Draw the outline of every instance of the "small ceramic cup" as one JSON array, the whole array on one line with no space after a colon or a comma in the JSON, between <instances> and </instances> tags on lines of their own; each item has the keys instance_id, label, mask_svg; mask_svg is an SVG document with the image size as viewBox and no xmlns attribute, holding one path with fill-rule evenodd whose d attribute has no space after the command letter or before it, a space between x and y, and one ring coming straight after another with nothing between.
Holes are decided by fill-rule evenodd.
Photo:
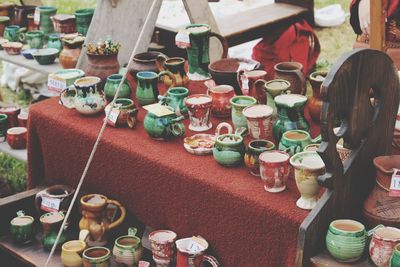
<instances>
[{"instance_id":1,"label":"small ceramic cup","mask_svg":"<svg viewBox=\"0 0 400 267\"><path fill-rule=\"evenodd\" d=\"M232 107L231 108L230 99L235 96L234 88L232 86L228 85L217 85L219 86L214 86L210 88L208 88L207 94L211 96L212 98L212 106L211 111L214 116L218 118L226 118L230 116Z\"/></svg>"},{"instance_id":2,"label":"small ceramic cup","mask_svg":"<svg viewBox=\"0 0 400 267\"><path fill-rule=\"evenodd\" d=\"M218 262L216 261L214 257L205 254L205 252L208 248L208 242L204 238L200 237L192 237L180 239L176 241L177 251L177 262L176 267L189 267L187 266L195 267L199 267L204 266L203 263L208 262L212 266L220 266Z\"/></svg>"},{"instance_id":3,"label":"small ceramic cup","mask_svg":"<svg viewBox=\"0 0 400 267\"><path fill-rule=\"evenodd\" d=\"M400 267L400 244L399 244L395 246L393 253L390 260L390 265L388 266L393 267Z\"/></svg>"},{"instance_id":4,"label":"small ceramic cup","mask_svg":"<svg viewBox=\"0 0 400 267\"><path fill-rule=\"evenodd\" d=\"M5 142L6 138L6 135L8 127L8 116L5 114L0 114L0 142Z\"/></svg>"},{"instance_id":5,"label":"small ceramic cup","mask_svg":"<svg viewBox=\"0 0 400 267\"><path fill-rule=\"evenodd\" d=\"M109 249L105 247L92 247L85 250L84 249L83 256L83 266L86 267L110 267L111 265L110 259L111 257L111 253Z\"/></svg>"},{"instance_id":6,"label":"small ceramic cup","mask_svg":"<svg viewBox=\"0 0 400 267\"><path fill-rule=\"evenodd\" d=\"M18 125L20 127L27 127L28 115L28 111L24 109L21 109L21 110L20 114L17 115Z\"/></svg>"},{"instance_id":7,"label":"small ceramic cup","mask_svg":"<svg viewBox=\"0 0 400 267\"><path fill-rule=\"evenodd\" d=\"M209 95L203 94L196 94L186 97L185 104L188 109L189 117L190 120L189 129L197 132L206 131L212 128L212 124L209 118L210 116L210 112L212 104L212 99Z\"/></svg>"},{"instance_id":8,"label":"small ceramic cup","mask_svg":"<svg viewBox=\"0 0 400 267\"><path fill-rule=\"evenodd\" d=\"M290 155L285 152L276 150L272 150L270 151L266 151L260 154L259 158L261 179L264 181L264 189L268 192L274 193L284 191L286 187L286 182L289 176L290 172L290 168L289 161Z\"/></svg>"},{"instance_id":9,"label":"small ceramic cup","mask_svg":"<svg viewBox=\"0 0 400 267\"><path fill-rule=\"evenodd\" d=\"M267 140L261 139L257 139L250 142L249 143L244 158L245 165L246 165L252 175L256 176L260 176L260 172L259 157L260 154L266 151L273 150L275 149L275 144L272 142Z\"/></svg>"},{"instance_id":10,"label":"small ceramic cup","mask_svg":"<svg viewBox=\"0 0 400 267\"><path fill-rule=\"evenodd\" d=\"M16 149L24 149L26 148L27 130L25 127L14 127L7 130L7 141L11 148Z\"/></svg>"},{"instance_id":11,"label":"small ceramic cup","mask_svg":"<svg viewBox=\"0 0 400 267\"><path fill-rule=\"evenodd\" d=\"M175 232L168 230L157 230L149 233L149 239L153 256L153 260L156 262L157 266L168 266L173 259L175 254L175 242L177 238L177 234Z\"/></svg>"},{"instance_id":12,"label":"small ceramic cup","mask_svg":"<svg viewBox=\"0 0 400 267\"><path fill-rule=\"evenodd\" d=\"M249 132L252 139L272 139L272 126L271 116L273 112L272 108L266 105L254 105L244 108L242 112L246 119L247 119L247 123Z\"/></svg>"},{"instance_id":13,"label":"small ceramic cup","mask_svg":"<svg viewBox=\"0 0 400 267\"><path fill-rule=\"evenodd\" d=\"M121 236L116 239L114 244L113 251L113 255L115 260L119 265L124 266L137 266L138 262L142 257L144 251L141 245L141 239L136 236L137 229L133 227L128 229L128 235Z\"/></svg>"},{"instance_id":14,"label":"small ceramic cup","mask_svg":"<svg viewBox=\"0 0 400 267\"><path fill-rule=\"evenodd\" d=\"M243 127L247 128L247 122L246 117L242 114L243 109L249 106L254 105L258 102L257 101L256 99L250 96L235 96L230 99L230 102L232 106L232 122L235 128L238 128Z\"/></svg>"},{"instance_id":15,"label":"small ceramic cup","mask_svg":"<svg viewBox=\"0 0 400 267\"><path fill-rule=\"evenodd\" d=\"M84 229L85 230L81 230L79 236L79 240L72 240L67 242L62 245L61 252L61 260L65 267L73 267L82 266L83 264L82 254L83 252L87 247L87 245L85 241L88 236L89 232L88 230Z\"/></svg>"},{"instance_id":16,"label":"small ceramic cup","mask_svg":"<svg viewBox=\"0 0 400 267\"><path fill-rule=\"evenodd\" d=\"M22 211L18 212L17 213L17 217L13 218L10 223L10 230L11 234L15 241L19 243L24 244L31 242L34 236L34 218L30 216L26 216Z\"/></svg>"},{"instance_id":17,"label":"small ceramic cup","mask_svg":"<svg viewBox=\"0 0 400 267\"><path fill-rule=\"evenodd\" d=\"M341 219L339 220L335 220L330 223L326 237L326 246L328 251L332 257L341 262L352 262L356 261L361 258L365 249L367 238L367 233L364 225L357 221L346 219Z\"/></svg>"},{"instance_id":18,"label":"small ceramic cup","mask_svg":"<svg viewBox=\"0 0 400 267\"><path fill-rule=\"evenodd\" d=\"M374 230L372 236L372 238L369 247L369 252L371 259L377 266L381 267L385 266L389 266L390 262L390 259L397 244L400 244L400 229L392 227L382 227Z\"/></svg>"},{"instance_id":19,"label":"small ceramic cup","mask_svg":"<svg viewBox=\"0 0 400 267\"><path fill-rule=\"evenodd\" d=\"M166 96L160 96L162 95L158 95L159 103L164 104L174 109L176 115L179 116L187 116L188 114L188 110L185 104L186 99L189 94L189 90L187 88L183 87L174 87L167 90Z\"/></svg>"},{"instance_id":20,"label":"small ceramic cup","mask_svg":"<svg viewBox=\"0 0 400 267\"><path fill-rule=\"evenodd\" d=\"M316 143L320 142L321 138L321 136L319 136L314 139L312 139L310 135L307 131L301 130L289 130L283 134L279 144L279 150L287 152L288 154L292 156L296 154L297 153L302 152L306 146L312 143Z\"/></svg>"}]
</instances>

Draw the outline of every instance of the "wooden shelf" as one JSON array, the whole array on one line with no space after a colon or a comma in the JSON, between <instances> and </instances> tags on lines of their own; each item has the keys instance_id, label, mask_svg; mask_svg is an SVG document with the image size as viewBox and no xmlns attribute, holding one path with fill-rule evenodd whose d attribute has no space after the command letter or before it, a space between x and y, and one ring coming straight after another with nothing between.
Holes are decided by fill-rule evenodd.
<instances>
[{"instance_id":1,"label":"wooden shelf","mask_svg":"<svg viewBox=\"0 0 400 267\"><path fill-rule=\"evenodd\" d=\"M0 143L0 152L2 152L9 155L10 156L22 161L27 162L27 150L25 149L17 150L13 149L9 146L7 142L4 142Z\"/></svg>"},{"instance_id":2,"label":"wooden shelf","mask_svg":"<svg viewBox=\"0 0 400 267\"><path fill-rule=\"evenodd\" d=\"M311 258L311 263L312 263L314 267L373 267L375 266L368 257L364 257L360 260L356 262L348 263L341 263L332 258L327 251L322 252L324 253L318 254L318 255Z\"/></svg>"},{"instance_id":3,"label":"wooden shelf","mask_svg":"<svg viewBox=\"0 0 400 267\"><path fill-rule=\"evenodd\" d=\"M55 63L50 65L40 65L37 61L33 59L31 60L27 59L21 55L9 55L3 50L4 51L0 51L0 60L6 61L25 68L42 73L47 75L63 68L61 66L58 62L58 59L56 59Z\"/></svg>"}]
</instances>

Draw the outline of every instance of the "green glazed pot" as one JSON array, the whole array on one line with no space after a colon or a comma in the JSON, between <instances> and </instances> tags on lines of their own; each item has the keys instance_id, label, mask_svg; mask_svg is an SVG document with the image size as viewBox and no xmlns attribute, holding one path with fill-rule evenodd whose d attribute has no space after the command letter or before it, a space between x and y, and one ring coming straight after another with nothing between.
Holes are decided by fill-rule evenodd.
<instances>
[{"instance_id":1,"label":"green glazed pot","mask_svg":"<svg viewBox=\"0 0 400 267\"><path fill-rule=\"evenodd\" d=\"M310 128L308 123L304 117L304 107L307 101L307 97L302 95L294 94L283 94L275 97L275 102L277 109L278 117L273 127L273 135L276 142L279 142L281 138L283 133L287 131L296 129L303 130L309 132Z\"/></svg>"},{"instance_id":2,"label":"green glazed pot","mask_svg":"<svg viewBox=\"0 0 400 267\"><path fill-rule=\"evenodd\" d=\"M8 129L8 116L5 114L0 114L0 142L4 142L6 138L6 134Z\"/></svg>"},{"instance_id":3,"label":"green glazed pot","mask_svg":"<svg viewBox=\"0 0 400 267\"><path fill-rule=\"evenodd\" d=\"M235 128L236 129L242 127L243 127L247 128L248 126L246 117L242 114L243 109L249 106L254 105L258 102L257 101L256 99L250 96L235 96L230 99L230 101L232 108L232 122Z\"/></svg>"},{"instance_id":4,"label":"green glazed pot","mask_svg":"<svg viewBox=\"0 0 400 267\"><path fill-rule=\"evenodd\" d=\"M291 85L289 81L280 79L276 79L268 81L265 83L265 87L267 91L267 105L273 108L273 112L272 116L276 118L277 112L277 108L274 100L276 96L287 93L291 90L290 89Z\"/></svg>"},{"instance_id":5,"label":"green glazed pot","mask_svg":"<svg viewBox=\"0 0 400 267\"><path fill-rule=\"evenodd\" d=\"M21 214L11 220L10 225L10 232L13 238L19 243L25 244L31 242L34 236L34 218L30 216L26 216Z\"/></svg>"},{"instance_id":6,"label":"green glazed pot","mask_svg":"<svg viewBox=\"0 0 400 267\"><path fill-rule=\"evenodd\" d=\"M62 42L61 42L59 34L51 34L50 36L49 34L49 39L47 44L47 48L54 48L58 50L59 50L60 53L63 48Z\"/></svg>"},{"instance_id":7,"label":"green glazed pot","mask_svg":"<svg viewBox=\"0 0 400 267\"><path fill-rule=\"evenodd\" d=\"M389 267L400 267L400 244L399 244L397 245L396 245L392 255L391 258Z\"/></svg>"},{"instance_id":8,"label":"green glazed pot","mask_svg":"<svg viewBox=\"0 0 400 267\"><path fill-rule=\"evenodd\" d=\"M233 167L242 164L245 152L245 147L242 136L235 134L224 134L217 137L213 149L213 155L215 160L220 164L227 167Z\"/></svg>"},{"instance_id":9,"label":"green glazed pot","mask_svg":"<svg viewBox=\"0 0 400 267\"><path fill-rule=\"evenodd\" d=\"M94 9L88 8L89 9L84 9L76 10L75 14L76 20L78 34L79 33L83 35L86 36L87 32L89 27L94 13Z\"/></svg>"},{"instance_id":10,"label":"green glazed pot","mask_svg":"<svg viewBox=\"0 0 400 267\"><path fill-rule=\"evenodd\" d=\"M150 137L156 140L164 140L183 135L185 131L185 127L181 121L185 118L182 116L178 117L174 114L161 117L157 116L151 112L148 112L144 120L144 127L146 131Z\"/></svg>"},{"instance_id":11,"label":"green glazed pot","mask_svg":"<svg viewBox=\"0 0 400 267\"><path fill-rule=\"evenodd\" d=\"M45 233L42 237L42 244L45 250L50 251L55 243L58 232L48 232L50 233ZM60 237L57 244L56 249L60 249L63 244L67 241L67 237L65 233L63 232L60 236Z\"/></svg>"},{"instance_id":12,"label":"green glazed pot","mask_svg":"<svg viewBox=\"0 0 400 267\"><path fill-rule=\"evenodd\" d=\"M29 46L34 49L39 49L43 48L44 42L44 32L39 30L34 30L36 31L30 31L26 33L26 41Z\"/></svg>"},{"instance_id":13,"label":"green glazed pot","mask_svg":"<svg viewBox=\"0 0 400 267\"><path fill-rule=\"evenodd\" d=\"M52 20L49 18L57 13L57 8L50 6L40 6L36 8L39 10L40 14L40 21L39 28L46 34L48 34L54 32L54 29Z\"/></svg>"},{"instance_id":14,"label":"green glazed pot","mask_svg":"<svg viewBox=\"0 0 400 267\"><path fill-rule=\"evenodd\" d=\"M276 145L272 142L267 140L261 139L257 139L250 142L249 142L247 150L244 156L244 161L246 166L249 170L252 175L256 176L260 176L260 172L259 157L260 154L265 151L274 150Z\"/></svg>"},{"instance_id":15,"label":"green glazed pot","mask_svg":"<svg viewBox=\"0 0 400 267\"><path fill-rule=\"evenodd\" d=\"M113 251L112 251L115 261L119 264L123 266L136 266L140 260L143 254L143 248L141 244L141 239L136 236L137 229L132 227L128 229L128 235L121 236L116 239L114 243Z\"/></svg>"},{"instance_id":16,"label":"green glazed pot","mask_svg":"<svg viewBox=\"0 0 400 267\"><path fill-rule=\"evenodd\" d=\"M3 36L6 39L11 42L24 42L25 40L25 32L26 28L21 28L20 26L16 25L10 25L5 28Z\"/></svg>"},{"instance_id":17,"label":"green glazed pot","mask_svg":"<svg viewBox=\"0 0 400 267\"><path fill-rule=\"evenodd\" d=\"M188 89L184 87L174 87L167 90L166 96L163 96L159 95L158 98L161 104L165 104L174 109L176 115L181 116L187 116L188 114L188 110L184 102L189 93Z\"/></svg>"},{"instance_id":18,"label":"green glazed pot","mask_svg":"<svg viewBox=\"0 0 400 267\"><path fill-rule=\"evenodd\" d=\"M328 231L326 237L326 246L328 251L332 257L341 262L352 262L356 261L361 258L364 252L367 240L367 233L364 226L360 223L356 221L343 219L344 220L336 220L330 223Z\"/></svg>"},{"instance_id":19,"label":"green glazed pot","mask_svg":"<svg viewBox=\"0 0 400 267\"><path fill-rule=\"evenodd\" d=\"M163 71L157 74L157 73L149 71L141 71L136 74L137 82L136 97L140 105L143 106L151 104L156 103L159 93L158 86L158 82L164 75L168 75L171 79L175 80L175 78L171 72L167 71Z\"/></svg>"},{"instance_id":20,"label":"green glazed pot","mask_svg":"<svg viewBox=\"0 0 400 267\"><path fill-rule=\"evenodd\" d=\"M108 101L112 101L114 97L120 83L123 77L122 75L118 74L114 74L109 76L108 75L106 83L104 87L105 96ZM119 92L118 98L130 98L131 93L131 89L129 84L127 80L125 80L121 87L120 91Z\"/></svg>"},{"instance_id":21,"label":"green glazed pot","mask_svg":"<svg viewBox=\"0 0 400 267\"><path fill-rule=\"evenodd\" d=\"M319 135L316 139L311 139L311 137L309 133L305 131L301 130L291 130L284 133L283 134L279 144L279 150L287 152L288 154L292 156L298 153L303 151L305 147L312 143L316 143L321 141L321 137Z\"/></svg>"},{"instance_id":22,"label":"green glazed pot","mask_svg":"<svg viewBox=\"0 0 400 267\"><path fill-rule=\"evenodd\" d=\"M98 267L111 267L110 256L111 258L111 253L109 249L105 247L93 247L86 249L83 253L83 266Z\"/></svg>"}]
</instances>

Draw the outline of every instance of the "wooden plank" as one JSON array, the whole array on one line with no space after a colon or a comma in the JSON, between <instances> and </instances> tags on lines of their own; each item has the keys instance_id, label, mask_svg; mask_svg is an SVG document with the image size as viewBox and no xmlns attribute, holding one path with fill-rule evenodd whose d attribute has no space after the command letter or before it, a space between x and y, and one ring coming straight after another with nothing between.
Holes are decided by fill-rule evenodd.
<instances>
[{"instance_id":1,"label":"wooden plank","mask_svg":"<svg viewBox=\"0 0 400 267\"><path fill-rule=\"evenodd\" d=\"M370 23L370 47L373 49L384 51L385 47L385 25L386 13L383 0L373 0L375 1L370 1L370 14L371 18Z\"/></svg>"},{"instance_id":2,"label":"wooden plank","mask_svg":"<svg viewBox=\"0 0 400 267\"><path fill-rule=\"evenodd\" d=\"M41 65L35 60L29 60L25 58L21 55L9 55L3 50L4 51L0 51L0 60L3 60L28 69L42 73L46 75L47 75L63 68L61 66L58 62L58 59L56 59L55 63L50 65Z\"/></svg>"},{"instance_id":3,"label":"wooden plank","mask_svg":"<svg viewBox=\"0 0 400 267\"><path fill-rule=\"evenodd\" d=\"M41 6L43 5L43 2L40 0L20 0L21 4L22 5L26 5Z\"/></svg>"},{"instance_id":4,"label":"wooden plank","mask_svg":"<svg viewBox=\"0 0 400 267\"><path fill-rule=\"evenodd\" d=\"M362 259L356 262L350 263L343 263L335 261L329 254L327 251L325 251L311 258L311 260L312 266L317 267L374 267L375 265L370 261L369 257L365 257Z\"/></svg>"},{"instance_id":5,"label":"wooden plank","mask_svg":"<svg viewBox=\"0 0 400 267\"><path fill-rule=\"evenodd\" d=\"M308 11L308 13L305 18L311 25L314 25L314 0L305 0L301 1L295 0L275 0L275 3L284 3L302 7L306 8Z\"/></svg>"},{"instance_id":6,"label":"wooden plank","mask_svg":"<svg viewBox=\"0 0 400 267\"><path fill-rule=\"evenodd\" d=\"M101 39L104 40L109 36L113 39L113 41L122 44L118 55L118 59L121 66L127 63L133 50L133 49L153 1L146 0L124 1L119 1L115 8L112 7L111 1L107 0L98 0L91 24L86 37L85 43L89 43L96 42ZM147 50L152 36L159 10L161 6L162 0L156 0L156 7L154 13L150 15L149 25L140 41L137 53L148 51ZM87 64L86 48L83 48L76 67L84 70Z\"/></svg>"},{"instance_id":7,"label":"wooden plank","mask_svg":"<svg viewBox=\"0 0 400 267\"><path fill-rule=\"evenodd\" d=\"M7 205L12 204L19 201L23 199L29 198L36 195L39 192L45 188L44 186L39 186L32 189L22 192L9 196L4 198L0 198L0 208L2 208L6 206Z\"/></svg>"},{"instance_id":8,"label":"wooden plank","mask_svg":"<svg viewBox=\"0 0 400 267\"><path fill-rule=\"evenodd\" d=\"M2 152L10 156L22 161L27 162L27 150L25 149L16 150L11 148L6 141L2 143L0 143L0 152Z\"/></svg>"}]
</instances>

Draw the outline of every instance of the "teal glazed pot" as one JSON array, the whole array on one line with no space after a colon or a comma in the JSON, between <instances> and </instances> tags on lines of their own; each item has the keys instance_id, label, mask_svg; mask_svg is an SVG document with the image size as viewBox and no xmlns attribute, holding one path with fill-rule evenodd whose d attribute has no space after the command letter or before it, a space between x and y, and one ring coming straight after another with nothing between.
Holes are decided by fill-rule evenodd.
<instances>
[{"instance_id":1,"label":"teal glazed pot","mask_svg":"<svg viewBox=\"0 0 400 267\"><path fill-rule=\"evenodd\" d=\"M352 262L356 261L361 258L364 252L367 241L367 233L363 224L353 220L343 219L339 220L336 220L330 223L326 237L326 246L328 251L332 257L341 262Z\"/></svg>"},{"instance_id":2,"label":"teal glazed pot","mask_svg":"<svg viewBox=\"0 0 400 267\"><path fill-rule=\"evenodd\" d=\"M15 241L21 244L25 244L31 242L34 236L34 218L30 216L26 216L22 213L16 213L19 215L10 221L10 232L12 236Z\"/></svg>"},{"instance_id":3,"label":"teal glazed pot","mask_svg":"<svg viewBox=\"0 0 400 267\"><path fill-rule=\"evenodd\" d=\"M290 156L296 155L295 154L303 151L305 147L313 143L317 143L321 141L321 136L319 136L314 139L312 139L309 133L305 131L301 130L289 130L283 134L279 144L279 150L287 152Z\"/></svg>"},{"instance_id":4,"label":"teal glazed pot","mask_svg":"<svg viewBox=\"0 0 400 267\"><path fill-rule=\"evenodd\" d=\"M76 10L75 14L76 20L77 31L84 36L86 36L88 29L92 20L93 15L94 13L94 9L88 8L86 9L82 9Z\"/></svg>"},{"instance_id":5,"label":"teal glazed pot","mask_svg":"<svg viewBox=\"0 0 400 267\"><path fill-rule=\"evenodd\" d=\"M153 112L148 112L144 120L144 127L149 136L153 139L158 140L164 140L169 139L183 135L185 131L185 127L181 121L185 118L182 116L178 117L174 114L159 117L152 113Z\"/></svg>"},{"instance_id":6,"label":"teal glazed pot","mask_svg":"<svg viewBox=\"0 0 400 267\"><path fill-rule=\"evenodd\" d=\"M50 17L56 14L57 12L57 8L50 6L40 6L36 8L39 10L40 14L40 21L39 28L46 34L48 34L54 32L53 22L52 21Z\"/></svg>"},{"instance_id":7,"label":"teal glazed pot","mask_svg":"<svg viewBox=\"0 0 400 267\"><path fill-rule=\"evenodd\" d=\"M230 103L232 107L232 122L235 128L236 129L242 127L248 128L247 120L243 113L243 109L249 106L254 105L258 102L257 101L256 99L250 96L235 96L230 99Z\"/></svg>"},{"instance_id":8,"label":"teal glazed pot","mask_svg":"<svg viewBox=\"0 0 400 267\"><path fill-rule=\"evenodd\" d=\"M249 170L252 175L256 176L260 176L260 172L259 155L265 151L274 150L276 145L272 142L267 140L261 139L257 139L252 141L248 144L247 150L244 156L244 161L246 166Z\"/></svg>"},{"instance_id":9,"label":"teal glazed pot","mask_svg":"<svg viewBox=\"0 0 400 267\"><path fill-rule=\"evenodd\" d=\"M104 92L107 100L110 102L112 101L114 97L120 83L123 77L122 75L118 74L114 74L109 76L108 75L106 83L104 87ZM130 98L131 90L130 86L127 80L125 80L120 89L119 94L117 98Z\"/></svg>"},{"instance_id":10,"label":"teal glazed pot","mask_svg":"<svg viewBox=\"0 0 400 267\"><path fill-rule=\"evenodd\" d=\"M34 49L39 49L43 48L44 42L44 32L39 30L33 30L35 31L30 31L26 33L26 41L29 46Z\"/></svg>"},{"instance_id":11,"label":"teal glazed pot","mask_svg":"<svg viewBox=\"0 0 400 267\"><path fill-rule=\"evenodd\" d=\"M20 26L16 25L9 25L11 26L6 26L4 31L3 36L4 38L11 42L24 42L25 40L25 32L26 28L21 28Z\"/></svg>"},{"instance_id":12,"label":"teal glazed pot","mask_svg":"<svg viewBox=\"0 0 400 267\"><path fill-rule=\"evenodd\" d=\"M279 142L284 132L297 129L302 130L309 132L310 128L309 125L304 116L304 107L307 101L307 97L302 95L296 94L283 94L275 97L275 103L277 108L278 116L276 121L273 127L273 136L276 142Z\"/></svg>"},{"instance_id":13,"label":"teal glazed pot","mask_svg":"<svg viewBox=\"0 0 400 267\"><path fill-rule=\"evenodd\" d=\"M397 245L396 245L392 255L391 257L390 264L389 266L392 267L400 267L400 244L399 244Z\"/></svg>"},{"instance_id":14,"label":"teal glazed pot","mask_svg":"<svg viewBox=\"0 0 400 267\"><path fill-rule=\"evenodd\" d=\"M174 109L176 115L181 116L188 116L188 110L184 102L189 93L188 89L184 87L174 87L167 90L166 96L163 96L159 95L158 98L161 104L165 104L170 107Z\"/></svg>"},{"instance_id":15,"label":"teal glazed pot","mask_svg":"<svg viewBox=\"0 0 400 267\"><path fill-rule=\"evenodd\" d=\"M157 74L158 73L147 71L141 71L136 74L137 82L136 97L140 105L143 106L151 104L156 103L158 98L159 93L158 86L158 82L164 75L168 75L173 81L172 87L176 86L175 85L175 78L171 72L167 71L163 71Z\"/></svg>"},{"instance_id":16,"label":"teal glazed pot","mask_svg":"<svg viewBox=\"0 0 400 267\"><path fill-rule=\"evenodd\" d=\"M58 50L59 50L60 53L63 48L62 42L61 42L59 34L50 34L48 38L47 48L54 48Z\"/></svg>"}]
</instances>

